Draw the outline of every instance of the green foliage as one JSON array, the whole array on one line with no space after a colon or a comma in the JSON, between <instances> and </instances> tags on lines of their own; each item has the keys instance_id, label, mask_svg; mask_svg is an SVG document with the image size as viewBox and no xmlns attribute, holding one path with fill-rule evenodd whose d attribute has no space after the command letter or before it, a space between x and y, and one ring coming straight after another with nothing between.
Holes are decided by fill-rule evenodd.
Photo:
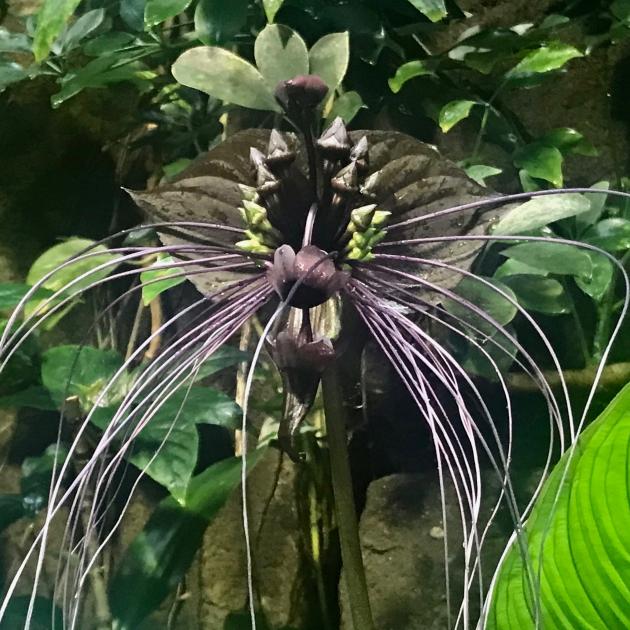
<instances>
[{"instance_id":1,"label":"green foliage","mask_svg":"<svg viewBox=\"0 0 630 630\"><path fill-rule=\"evenodd\" d=\"M628 500L627 452L630 446L630 386L626 386L592 425L583 432L574 448L562 457L547 480L528 520L523 534L527 550L527 569L517 545L513 545L503 563L494 591L487 628L501 630L534 628L537 614L541 625L548 629L581 628L604 629L629 626L630 574L630 510ZM534 593L527 585L534 583Z\"/></svg>"},{"instance_id":2,"label":"green foliage","mask_svg":"<svg viewBox=\"0 0 630 630\"><path fill-rule=\"evenodd\" d=\"M230 458L217 463L192 479L183 499L180 503L171 498L162 501L142 531L131 544L110 584L109 602L119 628L132 629L160 604L175 587L186 573L201 542L205 529L238 485L241 478L241 458ZM250 472L263 454L264 449L249 454L248 463Z\"/></svg>"},{"instance_id":3,"label":"green foliage","mask_svg":"<svg viewBox=\"0 0 630 630\"><path fill-rule=\"evenodd\" d=\"M458 123L468 117L473 107L477 104L475 101L467 100L457 100L446 104L441 110L439 116L439 124L441 129L445 134L449 131Z\"/></svg>"}]
</instances>

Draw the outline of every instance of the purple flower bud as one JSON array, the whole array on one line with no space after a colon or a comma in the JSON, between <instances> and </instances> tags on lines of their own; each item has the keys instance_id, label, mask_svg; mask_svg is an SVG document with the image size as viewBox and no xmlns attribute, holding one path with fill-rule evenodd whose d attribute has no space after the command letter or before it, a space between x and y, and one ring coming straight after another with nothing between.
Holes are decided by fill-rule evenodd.
<instances>
[{"instance_id":1,"label":"purple flower bud","mask_svg":"<svg viewBox=\"0 0 630 630\"><path fill-rule=\"evenodd\" d=\"M328 93L328 87L324 81L317 75L299 75L291 79L280 82L275 89L275 98L284 110L288 113L296 112L302 109L312 109L318 106Z\"/></svg>"}]
</instances>

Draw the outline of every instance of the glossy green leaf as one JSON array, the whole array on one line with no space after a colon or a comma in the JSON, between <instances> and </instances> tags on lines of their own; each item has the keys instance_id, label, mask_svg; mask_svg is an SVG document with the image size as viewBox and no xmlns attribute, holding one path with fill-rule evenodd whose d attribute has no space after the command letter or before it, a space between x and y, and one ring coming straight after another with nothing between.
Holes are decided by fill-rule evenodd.
<instances>
[{"instance_id":1,"label":"glossy green leaf","mask_svg":"<svg viewBox=\"0 0 630 630\"><path fill-rule=\"evenodd\" d=\"M458 123L468 117L473 107L477 104L475 101L467 100L456 100L448 103L442 108L439 114L439 124L442 131L446 133Z\"/></svg>"},{"instance_id":2,"label":"glossy green leaf","mask_svg":"<svg viewBox=\"0 0 630 630\"><path fill-rule=\"evenodd\" d=\"M351 122L356 115L361 109L366 107L359 93L354 91L345 92L335 99L329 113L326 118L326 124L330 124L335 118L340 117L347 124Z\"/></svg>"},{"instance_id":3,"label":"glossy green leaf","mask_svg":"<svg viewBox=\"0 0 630 630\"><path fill-rule=\"evenodd\" d=\"M538 275L515 275L506 277L501 280L514 291L521 306L527 310L553 315L565 314L571 311L571 303L561 283L556 280Z\"/></svg>"},{"instance_id":4,"label":"glossy green leaf","mask_svg":"<svg viewBox=\"0 0 630 630\"><path fill-rule=\"evenodd\" d=\"M162 22L183 12L190 4L191 0L147 0L144 10L144 22L147 27L154 26Z\"/></svg>"},{"instance_id":5,"label":"glossy green leaf","mask_svg":"<svg viewBox=\"0 0 630 630\"><path fill-rule=\"evenodd\" d=\"M507 276L529 274L547 276L548 272L538 267L535 267L523 262L519 262L518 260L508 259L498 267L493 276L494 278L501 279L507 277Z\"/></svg>"},{"instance_id":6,"label":"glossy green leaf","mask_svg":"<svg viewBox=\"0 0 630 630\"><path fill-rule=\"evenodd\" d=\"M216 98L248 108L275 111L280 111L280 107L276 102L264 78L256 68L242 58L227 50L216 47L197 47L184 52L173 65L172 70L173 75L179 83L202 91Z\"/></svg>"},{"instance_id":7,"label":"glossy green leaf","mask_svg":"<svg viewBox=\"0 0 630 630\"><path fill-rule=\"evenodd\" d=\"M176 261L170 256L166 255L161 255L156 262L140 274L140 280L142 284L142 299L145 306L149 305L156 297L165 291L182 283L186 280L182 267L172 266Z\"/></svg>"},{"instance_id":8,"label":"glossy green leaf","mask_svg":"<svg viewBox=\"0 0 630 630\"><path fill-rule=\"evenodd\" d=\"M536 197L508 211L496 225L493 230L494 234L509 235L517 234L536 229L565 218L578 215L589 210L591 206L588 200L583 195L572 193Z\"/></svg>"},{"instance_id":9,"label":"glossy green leaf","mask_svg":"<svg viewBox=\"0 0 630 630\"><path fill-rule=\"evenodd\" d=\"M501 255L538 268L550 273L591 277L593 269L591 259L586 250L568 244L547 242L530 242L515 245L501 251Z\"/></svg>"},{"instance_id":10,"label":"glossy green leaf","mask_svg":"<svg viewBox=\"0 0 630 630\"><path fill-rule=\"evenodd\" d=\"M495 290L484 283L469 277L464 277L453 291L479 309L496 322L500 326L504 326L513 320L517 312L517 307L507 298L498 291L502 292L516 302L516 297L511 289L503 283L493 278L482 278L498 290ZM444 306L447 311L464 322L469 324L487 335L493 335L497 329L495 325L473 311L467 306L449 298L444 301Z\"/></svg>"},{"instance_id":11,"label":"glossy green leaf","mask_svg":"<svg viewBox=\"0 0 630 630\"><path fill-rule=\"evenodd\" d=\"M335 90L341 83L347 71L349 60L349 36L348 32L341 32L337 33L332 33L324 36L315 43L309 52L310 73L317 75L329 86L329 94Z\"/></svg>"},{"instance_id":12,"label":"glossy green leaf","mask_svg":"<svg viewBox=\"0 0 630 630\"><path fill-rule=\"evenodd\" d=\"M605 208L608 196L606 192L600 193L589 193L585 195L591 205L590 210L576 217L576 228L579 236L588 228L596 223L600 218ZM610 181L602 180L592 185L590 189L600 189L606 191L610 189Z\"/></svg>"},{"instance_id":13,"label":"glossy green leaf","mask_svg":"<svg viewBox=\"0 0 630 630\"><path fill-rule=\"evenodd\" d=\"M276 14L282 6L285 0L262 0L265 13L268 22L273 24Z\"/></svg>"},{"instance_id":14,"label":"glossy green leaf","mask_svg":"<svg viewBox=\"0 0 630 630\"><path fill-rule=\"evenodd\" d=\"M630 249L630 221L622 218L609 218L597 223L584 233L583 238L586 242L611 252L622 251Z\"/></svg>"},{"instance_id":15,"label":"glossy green leaf","mask_svg":"<svg viewBox=\"0 0 630 630\"><path fill-rule=\"evenodd\" d=\"M218 45L227 43L239 32L246 23L247 17L248 0L230 0L226 2L222 0L199 0L194 14L195 28L198 39L206 45Z\"/></svg>"},{"instance_id":16,"label":"glossy green leaf","mask_svg":"<svg viewBox=\"0 0 630 630\"><path fill-rule=\"evenodd\" d=\"M564 127L562 128L557 128L545 134L537 139L540 143L558 148L562 152L579 154L589 156L597 156L598 152L593 145L584 138L583 134L572 128Z\"/></svg>"},{"instance_id":17,"label":"glossy green leaf","mask_svg":"<svg viewBox=\"0 0 630 630\"><path fill-rule=\"evenodd\" d=\"M303 39L293 30L283 25L269 24L260 32L255 41L254 52L257 67L267 82L270 90L274 90L279 82L293 78L298 75L304 75L309 73L309 55L307 47Z\"/></svg>"},{"instance_id":18,"label":"glossy green leaf","mask_svg":"<svg viewBox=\"0 0 630 630\"><path fill-rule=\"evenodd\" d=\"M444 0L409 0L410 3L433 22L438 22L448 15Z\"/></svg>"},{"instance_id":19,"label":"glossy green leaf","mask_svg":"<svg viewBox=\"0 0 630 630\"><path fill-rule=\"evenodd\" d=\"M84 44L82 48L83 52L90 56L99 56L113 53L130 46L135 39L134 34L123 32L108 32L91 39Z\"/></svg>"},{"instance_id":20,"label":"glossy green leaf","mask_svg":"<svg viewBox=\"0 0 630 630\"><path fill-rule=\"evenodd\" d=\"M388 79L389 86L393 93L397 93L401 90L405 83L413 78L420 76L432 75L433 71L429 66L425 60L415 60L406 63L398 67L394 76Z\"/></svg>"},{"instance_id":21,"label":"glossy green leaf","mask_svg":"<svg viewBox=\"0 0 630 630\"><path fill-rule=\"evenodd\" d=\"M63 34L55 44L55 47L58 46L60 51L67 52L78 46L81 41L100 26L103 22L105 18L105 12L102 8L89 11L78 18Z\"/></svg>"},{"instance_id":22,"label":"glossy green leaf","mask_svg":"<svg viewBox=\"0 0 630 630\"><path fill-rule=\"evenodd\" d=\"M40 9L37 15L37 25L34 36L33 45L33 52L37 61L40 61L47 57L51 49L53 43L61 33L70 18L79 4L81 0L44 0L43 4Z\"/></svg>"},{"instance_id":23,"label":"glossy green leaf","mask_svg":"<svg viewBox=\"0 0 630 630\"><path fill-rule=\"evenodd\" d=\"M614 276L614 268L612 262L597 252L587 251L587 255L591 258L592 272L589 276L575 278L576 283L581 290L595 300L598 301L602 299L610 287Z\"/></svg>"},{"instance_id":24,"label":"glossy green leaf","mask_svg":"<svg viewBox=\"0 0 630 630\"><path fill-rule=\"evenodd\" d=\"M532 177L542 179L551 183L557 187L561 187L563 183L563 176L562 171L563 157L561 151L555 147L541 144L536 142L528 145L516 152L514 156L514 165L523 169Z\"/></svg>"},{"instance_id":25,"label":"glossy green leaf","mask_svg":"<svg viewBox=\"0 0 630 630\"><path fill-rule=\"evenodd\" d=\"M630 627L630 505L628 499L630 488L627 463L630 446L630 384L617 395L595 422L583 432L571 454L565 453L545 483L525 527L530 573L540 574L540 583L533 594L529 589L523 559L517 546L513 545L502 563L494 590L487 625L488 630L530 630L535 628L534 618L535 596L540 606L540 627L550 630L578 629L605 630Z\"/></svg>"},{"instance_id":26,"label":"glossy green leaf","mask_svg":"<svg viewBox=\"0 0 630 630\"><path fill-rule=\"evenodd\" d=\"M568 44L556 40L529 53L511 70L507 74L507 78L515 78L537 73L545 73L562 68L566 63L572 59L584 56L581 52L574 47Z\"/></svg>"},{"instance_id":27,"label":"glossy green leaf","mask_svg":"<svg viewBox=\"0 0 630 630\"><path fill-rule=\"evenodd\" d=\"M64 345L51 348L42 355L42 381L54 400L59 406L67 397L77 396L83 410L88 411L96 402L103 389L122 365L122 358L117 352L110 350L101 350L90 346ZM120 395L120 386L113 386L98 405L104 407L119 399ZM119 377L118 382L124 380Z\"/></svg>"},{"instance_id":28,"label":"glossy green leaf","mask_svg":"<svg viewBox=\"0 0 630 630\"><path fill-rule=\"evenodd\" d=\"M240 484L241 472L241 458L230 458L213 465L191 480L182 505L170 497L161 502L142 531L129 546L110 584L109 600L111 609L120 630L133 630L149 614L156 609L168 594L175 588L187 571L200 544L206 527ZM248 454L248 469L252 470L265 451L262 449Z\"/></svg>"},{"instance_id":29,"label":"glossy green leaf","mask_svg":"<svg viewBox=\"0 0 630 630\"><path fill-rule=\"evenodd\" d=\"M464 169L467 175L481 186L486 186L486 179L503 173L502 169L487 165L477 164L468 166Z\"/></svg>"},{"instance_id":30,"label":"glossy green leaf","mask_svg":"<svg viewBox=\"0 0 630 630\"><path fill-rule=\"evenodd\" d=\"M0 310L6 310L14 308L27 294L32 288L30 285L18 283L0 283ZM33 294L30 300L42 300L48 298L53 293L49 289L39 288Z\"/></svg>"}]
</instances>

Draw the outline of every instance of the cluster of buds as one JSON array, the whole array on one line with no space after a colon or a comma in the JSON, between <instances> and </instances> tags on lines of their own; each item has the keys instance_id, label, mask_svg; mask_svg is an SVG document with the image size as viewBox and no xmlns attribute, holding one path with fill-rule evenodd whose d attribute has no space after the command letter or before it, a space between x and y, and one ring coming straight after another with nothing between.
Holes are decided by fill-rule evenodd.
<instances>
[{"instance_id":1,"label":"cluster of buds","mask_svg":"<svg viewBox=\"0 0 630 630\"><path fill-rule=\"evenodd\" d=\"M270 254L282 243L282 235L271 224L267 216L267 209L255 202L243 199L242 205L239 209L242 217L247 227L246 233L247 239L237 242L236 246L245 251L261 254Z\"/></svg>"},{"instance_id":2,"label":"cluster of buds","mask_svg":"<svg viewBox=\"0 0 630 630\"><path fill-rule=\"evenodd\" d=\"M384 239L386 233L385 226L391 213L387 211L378 210L375 203L352 210L349 222L344 235L344 241L347 241L344 251L344 258L348 260L367 261L373 257L372 248Z\"/></svg>"}]
</instances>

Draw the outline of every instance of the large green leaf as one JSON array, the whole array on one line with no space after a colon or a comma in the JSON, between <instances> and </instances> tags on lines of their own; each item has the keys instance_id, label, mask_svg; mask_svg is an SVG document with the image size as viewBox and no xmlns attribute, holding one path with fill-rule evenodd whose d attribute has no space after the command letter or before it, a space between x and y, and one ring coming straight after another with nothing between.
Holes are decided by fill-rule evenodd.
<instances>
[{"instance_id":1,"label":"large green leaf","mask_svg":"<svg viewBox=\"0 0 630 630\"><path fill-rule=\"evenodd\" d=\"M309 51L310 73L317 75L326 83L329 88L329 94L337 88L341 83L347 71L349 60L349 36L348 32L327 34L317 41Z\"/></svg>"},{"instance_id":2,"label":"large green leaf","mask_svg":"<svg viewBox=\"0 0 630 630\"><path fill-rule=\"evenodd\" d=\"M254 53L257 66L271 89L274 90L279 82L290 79L298 75L304 75L309 73L309 56L307 47L303 39L293 30L283 25L269 24L258 35L255 42Z\"/></svg>"},{"instance_id":3,"label":"large green leaf","mask_svg":"<svg viewBox=\"0 0 630 630\"><path fill-rule=\"evenodd\" d=\"M590 278L593 270L591 259L586 250L564 243L542 242L531 242L514 245L502 251L501 255L541 269L550 273L580 276Z\"/></svg>"},{"instance_id":4,"label":"large green leaf","mask_svg":"<svg viewBox=\"0 0 630 630\"><path fill-rule=\"evenodd\" d=\"M122 358L117 352L110 350L102 350L89 346L66 345L54 347L46 351L42 357L42 381L56 403L60 406L66 397L77 396L83 410L88 411L96 402L103 389L110 381L115 373L122 366ZM98 406L105 406L118 400L121 394L120 386L110 389ZM124 380L121 376L118 380L121 384Z\"/></svg>"},{"instance_id":5,"label":"large green leaf","mask_svg":"<svg viewBox=\"0 0 630 630\"><path fill-rule=\"evenodd\" d=\"M554 279L538 275L523 274L505 277L501 280L515 292L519 302L525 309L551 315L556 315L569 313L571 309L571 303L561 283Z\"/></svg>"},{"instance_id":6,"label":"large green leaf","mask_svg":"<svg viewBox=\"0 0 630 630\"><path fill-rule=\"evenodd\" d=\"M206 46L193 48L183 53L172 66L173 75L179 83L197 89L222 100L253 109L280 111L280 107L276 102L264 78L256 68L239 56L227 50L217 47Z\"/></svg>"},{"instance_id":7,"label":"large green leaf","mask_svg":"<svg viewBox=\"0 0 630 630\"><path fill-rule=\"evenodd\" d=\"M562 42L556 41L528 53L508 74L508 78L516 78L537 73L544 73L559 69L567 63L571 59L584 56L581 52L571 45Z\"/></svg>"},{"instance_id":8,"label":"large green leaf","mask_svg":"<svg viewBox=\"0 0 630 630\"><path fill-rule=\"evenodd\" d=\"M575 216L590 210L591 206L588 200L584 196L573 193L562 194L536 197L508 211L496 225L493 230L495 234L508 235L517 234L536 229L564 218Z\"/></svg>"},{"instance_id":9,"label":"large green leaf","mask_svg":"<svg viewBox=\"0 0 630 630\"><path fill-rule=\"evenodd\" d=\"M135 539L127 550L117 571L110 583L110 607L120 630L131 630L137 628L140 621L153 611L175 587L186 573L200 544L206 527L239 484L241 476L241 458L231 458L215 464L191 480L182 505L170 497L160 503L143 530ZM249 471L253 469L265 451L262 449L248 454Z\"/></svg>"},{"instance_id":10,"label":"large green leaf","mask_svg":"<svg viewBox=\"0 0 630 630\"><path fill-rule=\"evenodd\" d=\"M567 630L571 629L610 630L630 627L630 482L627 456L630 451L630 385L627 385L593 424L584 431L572 453L566 453L554 469L543 489L526 524L525 533L531 573L537 574L540 569L540 583L533 593L528 588L523 559L516 545L510 549L501 567L492 600L487 627L491 630L528 630L535 627L533 610L540 609L540 627L546 630Z\"/></svg>"},{"instance_id":11,"label":"large green leaf","mask_svg":"<svg viewBox=\"0 0 630 630\"><path fill-rule=\"evenodd\" d=\"M51 49L52 44L57 38L79 4L81 0L45 0L38 13L37 20L37 25L34 37L33 46L33 50L36 60L40 61L47 57Z\"/></svg>"}]
</instances>

